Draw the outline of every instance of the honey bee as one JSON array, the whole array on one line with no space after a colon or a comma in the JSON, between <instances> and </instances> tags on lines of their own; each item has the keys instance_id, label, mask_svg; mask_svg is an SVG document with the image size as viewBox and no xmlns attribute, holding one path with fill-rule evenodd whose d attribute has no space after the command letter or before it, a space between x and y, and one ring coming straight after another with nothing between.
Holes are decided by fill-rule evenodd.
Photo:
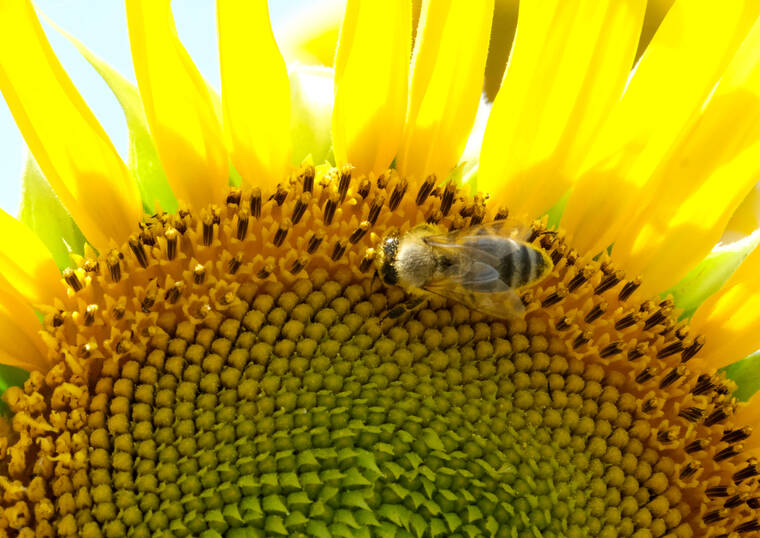
<instances>
[{"instance_id":1,"label":"honey bee","mask_svg":"<svg viewBox=\"0 0 760 538\"><path fill-rule=\"evenodd\" d=\"M387 284L400 286L413 296L407 303L391 310L387 317L397 317L423 303L427 293L440 295L497 318L515 318L524 314L524 306L518 293L522 289L538 283L552 271L553 264L546 252L527 242L532 229L508 225L503 221L473 226L446 233L431 225L426 224L415 227L403 234L392 232L382 238L375 264L381 279Z\"/></svg>"}]
</instances>

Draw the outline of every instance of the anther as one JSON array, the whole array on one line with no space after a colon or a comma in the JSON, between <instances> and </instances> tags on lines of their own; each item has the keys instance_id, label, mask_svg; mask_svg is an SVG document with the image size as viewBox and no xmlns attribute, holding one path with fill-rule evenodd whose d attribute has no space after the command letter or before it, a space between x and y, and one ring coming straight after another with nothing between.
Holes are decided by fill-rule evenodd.
<instances>
[{"instance_id":1,"label":"anther","mask_svg":"<svg viewBox=\"0 0 760 538\"><path fill-rule=\"evenodd\" d=\"M628 361L632 361L644 356L648 349L648 344L644 342L639 342L634 348L628 352L627 359Z\"/></svg>"},{"instance_id":2,"label":"anther","mask_svg":"<svg viewBox=\"0 0 760 538\"><path fill-rule=\"evenodd\" d=\"M257 277L261 279L265 279L266 278L271 274L274 269L273 265L271 263L267 263L261 268L257 274Z\"/></svg>"},{"instance_id":3,"label":"anther","mask_svg":"<svg viewBox=\"0 0 760 538\"><path fill-rule=\"evenodd\" d=\"M747 439L750 435L752 431L751 427L747 426L741 428L725 430L721 438L721 442L726 442L732 444Z\"/></svg>"},{"instance_id":4,"label":"anther","mask_svg":"<svg viewBox=\"0 0 760 538\"><path fill-rule=\"evenodd\" d=\"M126 312L126 306L125 302L120 302L114 305L111 311L112 318L117 321L122 319Z\"/></svg>"},{"instance_id":5,"label":"anther","mask_svg":"<svg viewBox=\"0 0 760 538\"><path fill-rule=\"evenodd\" d=\"M349 237L349 241L351 244L355 244L363 238L370 227L370 222L366 221L362 221L357 228Z\"/></svg>"},{"instance_id":6,"label":"anther","mask_svg":"<svg viewBox=\"0 0 760 538\"><path fill-rule=\"evenodd\" d=\"M415 201L418 206L423 204L425 202L435 186L436 180L436 175L429 175L420 187Z\"/></svg>"},{"instance_id":7,"label":"anther","mask_svg":"<svg viewBox=\"0 0 760 538\"><path fill-rule=\"evenodd\" d=\"M326 225L330 225L334 217L337 207L339 198L338 194L333 192L325 203L323 214L323 220Z\"/></svg>"},{"instance_id":8,"label":"anther","mask_svg":"<svg viewBox=\"0 0 760 538\"><path fill-rule=\"evenodd\" d=\"M753 497L746 500L747 505L751 508L751 509L756 510L760 507L760 498L756 497Z\"/></svg>"},{"instance_id":9,"label":"anther","mask_svg":"<svg viewBox=\"0 0 760 538\"><path fill-rule=\"evenodd\" d=\"M747 466L733 474L732 478L735 484L738 484L747 479L760 475L760 470L756 462L752 461L748 462Z\"/></svg>"},{"instance_id":10,"label":"anther","mask_svg":"<svg viewBox=\"0 0 760 538\"><path fill-rule=\"evenodd\" d=\"M588 280L592 270L589 266L579 269L572 279L568 282L567 287L570 292L573 292Z\"/></svg>"},{"instance_id":11,"label":"anther","mask_svg":"<svg viewBox=\"0 0 760 538\"><path fill-rule=\"evenodd\" d=\"M52 320L52 325L53 327L57 327L61 326L64 322L64 315L63 311L58 311L53 315Z\"/></svg>"},{"instance_id":12,"label":"anther","mask_svg":"<svg viewBox=\"0 0 760 538\"><path fill-rule=\"evenodd\" d=\"M563 316L555 325L555 329L559 331L563 331L569 329L571 326L570 322L572 321L566 316Z\"/></svg>"},{"instance_id":13,"label":"anther","mask_svg":"<svg viewBox=\"0 0 760 538\"><path fill-rule=\"evenodd\" d=\"M685 368L679 365L666 374L662 379L659 386L661 389L665 388L669 386L683 376L685 372Z\"/></svg>"},{"instance_id":14,"label":"anther","mask_svg":"<svg viewBox=\"0 0 760 538\"><path fill-rule=\"evenodd\" d=\"M642 402L640 410L644 414L648 414L655 410L659 408L660 403L656 398L652 397Z\"/></svg>"},{"instance_id":15,"label":"anther","mask_svg":"<svg viewBox=\"0 0 760 538\"><path fill-rule=\"evenodd\" d=\"M689 462L683 468L679 474L679 478L683 480L687 479L694 474L698 469L698 465L693 462Z\"/></svg>"},{"instance_id":16,"label":"anther","mask_svg":"<svg viewBox=\"0 0 760 538\"><path fill-rule=\"evenodd\" d=\"M86 343L79 347L78 352L78 356L85 359L89 358L92 351L92 346L88 343Z\"/></svg>"},{"instance_id":17,"label":"anther","mask_svg":"<svg viewBox=\"0 0 760 538\"><path fill-rule=\"evenodd\" d=\"M203 265L199 263L194 267L193 272L193 277L195 284L200 285L204 283L206 275L206 270Z\"/></svg>"},{"instance_id":18,"label":"anther","mask_svg":"<svg viewBox=\"0 0 760 538\"><path fill-rule=\"evenodd\" d=\"M95 319L95 315L96 315L99 308L97 304L91 304L86 307L84 317L84 326L91 326Z\"/></svg>"},{"instance_id":19,"label":"anther","mask_svg":"<svg viewBox=\"0 0 760 538\"><path fill-rule=\"evenodd\" d=\"M100 267L99 262L95 259L85 259L83 266L85 272L91 273L100 274Z\"/></svg>"},{"instance_id":20,"label":"anther","mask_svg":"<svg viewBox=\"0 0 760 538\"><path fill-rule=\"evenodd\" d=\"M644 330L650 330L655 326L662 323L667 317L667 315L662 309L658 309L656 312L646 319L644 326Z\"/></svg>"},{"instance_id":21,"label":"anther","mask_svg":"<svg viewBox=\"0 0 760 538\"><path fill-rule=\"evenodd\" d=\"M352 167L349 165L345 165L340 169L339 176L339 183L338 187L339 199L340 203L344 202L346 195L348 191L352 175Z\"/></svg>"},{"instance_id":22,"label":"anther","mask_svg":"<svg viewBox=\"0 0 760 538\"><path fill-rule=\"evenodd\" d=\"M708 441L704 439L698 439L693 441L684 447L684 449L687 454L691 454L702 451L706 450L709 445Z\"/></svg>"},{"instance_id":23,"label":"anther","mask_svg":"<svg viewBox=\"0 0 760 538\"><path fill-rule=\"evenodd\" d=\"M445 216L448 214L453 204L456 191L456 187L453 182L449 182L446 186L442 195L440 209L441 213Z\"/></svg>"},{"instance_id":24,"label":"anther","mask_svg":"<svg viewBox=\"0 0 760 538\"><path fill-rule=\"evenodd\" d=\"M495 221L504 220L508 218L509 214L508 208L503 206L498 209L496 214L494 218Z\"/></svg>"},{"instance_id":25,"label":"anther","mask_svg":"<svg viewBox=\"0 0 760 538\"><path fill-rule=\"evenodd\" d=\"M148 264L147 256L143 245L135 236L131 236L128 242L129 246L138 262L141 267L145 268Z\"/></svg>"},{"instance_id":26,"label":"anther","mask_svg":"<svg viewBox=\"0 0 760 538\"><path fill-rule=\"evenodd\" d=\"M699 395L707 393L711 391L715 386L710 376L706 374L702 374L698 377L696 386L690 392L695 395Z\"/></svg>"},{"instance_id":27,"label":"anther","mask_svg":"<svg viewBox=\"0 0 760 538\"><path fill-rule=\"evenodd\" d=\"M662 359L672 355L679 352L683 349L683 343L679 340L678 340L667 345L658 351L656 355L658 359Z\"/></svg>"},{"instance_id":28,"label":"anther","mask_svg":"<svg viewBox=\"0 0 760 538\"><path fill-rule=\"evenodd\" d=\"M646 367L640 372L639 372L635 378L635 381L640 384L642 384L647 381L651 379L656 373L656 369L652 367Z\"/></svg>"},{"instance_id":29,"label":"anther","mask_svg":"<svg viewBox=\"0 0 760 538\"><path fill-rule=\"evenodd\" d=\"M638 277L633 280L627 282L623 287L620 292L618 296L619 301L625 301L640 287L641 283L641 279Z\"/></svg>"},{"instance_id":30,"label":"anther","mask_svg":"<svg viewBox=\"0 0 760 538\"><path fill-rule=\"evenodd\" d=\"M213 228L214 224L213 220L213 215L209 212L205 212L202 216L203 245L208 246L213 242Z\"/></svg>"},{"instance_id":31,"label":"anther","mask_svg":"<svg viewBox=\"0 0 760 538\"><path fill-rule=\"evenodd\" d=\"M313 165L308 165L303 168L302 174L303 192L313 192L313 187L315 175L315 169Z\"/></svg>"},{"instance_id":32,"label":"anther","mask_svg":"<svg viewBox=\"0 0 760 538\"><path fill-rule=\"evenodd\" d=\"M728 509L737 507L742 505L745 501L745 496L741 494L736 494L726 500L723 506Z\"/></svg>"},{"instance_id":33,"label":"anther","mask_svg":"<svg viewBox=\"0 0 760 538\"><path fill-rule=\"evenodd\" d=\"M682 417L691 422L698 422L704 415L705 409L693 406L679 410L678 416Z\"/></svg>"},{"instance_id":34,"label":"anther","mask_svg":"<svg viewBox=\"0 0 760 538\"><path fill-rule=\"evenodd\" d=\"M335 243L331 257L331 261L336 261L340 259L343 255L345 251L346 247L346 243L339 240Z\"/></svg>"},{"instance_id":35,"label":"anther","mask_svg":"<svg viewBox=\"0 0 760 538\"><path fill-rule=\"evenodd\" d=\"M729 511L725 509L717 509L707 513L703 518L704 523L709 524L715 523L724 519L728 516Z\"/></svg>"},{"instance_id":36,"label":"anther","mask_svg":"<svg viewBox=\"0 0 760 538\"><path fill-rule=\"evenodd\" d=\"M275 193L270 196L270 200L274 200L277 205L280 206L284 203L287 197L288 193L287 189L280 184L278 184Z\"/></svg>"},{"instance_id":37,"label":"anther","mask_svg":"<svg viewBox=\"0 0 760 538\"><path fill-rule=\"evenodd\" d=\"M695 338L694 343L682 350L681 359L682 362L686 362L695 356L701 349L704 346L705 340L704 336L700 335Z\"/></svg>"},{"instance_id":38,"label":"anther","mask_svg":"<svg viewBox=\"0 0 760 538\"><path fill-rule=\"evenodd\" d=\"M241 241L244 240L247 234L250 214L248 210L242 207L237 214L237 223L236 238Z\"/></svg>"},{"instance_id":39,"label":"anther","mask_svg":"<svg viewBox=\"0 0 760 538\"><path fill-rule=\"evenodd\" d=\"M640 315L636 312L632 312L621 318L615 323L615 329L619 331L623 330L632 326L636 324L640 320Z\"/></svg>"},{"instance_id":40,"label":"anther","mask_svg":"<svg viewBox=\"0 0 760 538\"><path fill-rule=\"evenodd\" d=\"M704 422L705 426L709 427L713 425L721 422L730 416L733 412L733 408L729 406L721 406L716 409L706 418Z\"/></svg>"},{"instance_id":41,"label":"anther","mask_svg":"<svg viewBox=\"0 0 760 538\"><path fill-rule=\"evenodd\" d=\"M590 323L598 319L601 315L605 313L608 307L607 302L600 302L593 307L587 314L584 319L585 323Z\"/></svg>"},{"instance_id":42,"label":"anther","mask_svg":"<svg viewBox=\"0 0 760 538\"><path fill-rule=\"evenodd\" d=\"M368 178L364 177L361 181L359 186L356 192L363 198L361 199L366 199L370 193L371 189L371 184Z\"/></svg>"},{"instance_id":43,"label":"anther","mask_svg":"<svg viewBox=\"0 0 760 538\"><path fill-rule=\"evenodd\" d=\"M440 210L435 209L428 214L426 218L426 223L431 224L435 224L439 223L442 219L443 215Z\"/></svg>"},{"instance_id":44,"label":"anther","mask_svg":"<svg viewBox=\"0 0 760 538\"><path fill-rule=\"evenodd\" d=\"M308 257L303 256L296 259L291 266L290 270L289 270L291 274L296 275L305 267L308 262Z\"/></svg>"},{"instance_id":45,"label":"anther","mask_svg":"<svg viewBox=\"0 0 760 538\"><path fill-rule=\"evenodd\" d=\"M322 242L324 238L324 233L321 231L317 231L313 233L309 239L307 247L307 253L312 254L316 251Z\"/></svg>"},{"instance_id":46,"label":"anther","mask_svg":"<svg viewBox=\"0 0 760 538\"><path fill-rule=\"evenodd\" d=\"M181 296L185 288L185 284L179 281L174 283L172 287L166 292L166 297L169 303L172 304L176 303Z\"/></svg>"},{"instance_id":47,"label":"anther","mask_svg":"<svg viewBox=\"0 0 760 538\"><path fill-rule=\"evenodd\" d=\"M291 219L294 225L298 223L304 215L307 208L311 201L312 197L311 192L305 192L300 195L294 206L292 214Z\"/></svg>"},{"instance_id":48,"label":"anther","mask_svg":"<svg viewBox=\"0 0 760 538\"><path fill-rule=\"evenodd\" d=\"M227 196L226 201L227 205L239 205L241 199L242 193L240 189L236 188L232 188Z\"/></svg>"},{"instance_id":49,"label":"anther","mask_svg":"<svg viewBox=\"0 0 760 538\"><path fill-rule=\"evenodd\" d=\"M151 308L154 306L156 300L157 294L157 287L148 286L145 296L141 302L141 309L143 313L149 313Z\"/></svg>"},{"instance_id":50,"label":"anther","mask_svg":"<svg viewBox=\"0 0 760 538\"><path fill-rule=\"evenodd\" d=\"M390 197L388 205L391 211L395 211L395 210L399 205L403 198L406 192L408 187L408 183L406 179L401 179L394 189Z\"/></svg>"},{"instance_id":51,"label":"anther","mask_svg":"<svg viewBox=\"0 0 760 538\"><path fill-rule=\"evenodd\" d=\"M714 486L706 488L705 493L707 497L712 499L717 498L724 498L729 496L729 491L728 486L724 485L717 485L719 486Z\"/></svg>"},{"instance_id":52,"label":"anther","mask_svg":"<svg viewBox=\"0 0 760 538\"><path fill-rule=\"evenodd\" d=\"M164 234L167 242L166 253L167 259L171 261L175 259L177 254L177 247L179 232L175 228L171 227L166 230Z\"/></svg>"},{"instance_id":53,"label":"anther","mask_svg":"<svg viewBox=\"0 0 760 538\"><path fill-rule=\"evenodd\" d=\"M554 305L558 303L568 295L567 289L560 288L555 291L542 300L541 305L545 308Z\"/></svg>"},{"instance_id":54,"label":"anther","mask_svg":"<svg viewBox=\"0 0 760 538\"><path fill-rule=\"evenodd\" d=\"M624 350L624 345L622 341L616 341L609 344L603 348L600 352L600 357L605 358L620 354Z\"/></svg>"},{"instance_id":55,"label":"anther","mask_svg":"<svg viewBox=\"0 0 760 538\"><path fill-rule=\"evenodd\" d=\"M258 218L261 216L262 199L262 195L260 187L255 187L252 192L250 203L250 213L253 217Z\"/></svg>"},{"instance_id":56,"label":"anther","mask_svg":"<svg viewBox=\"0 0 760 538\"><path fill-rule=\"evenodd\" d=\"M376 254L374 248L368 248L365 252L365 254L360 264L359 270L363 273L367 272L371 268L375 258Z\"/></svg>"},{"instance_id":57,"label":"anther","mask_svg":"<svg viewBox=\"0 0 760 538\"><path fill-rule=\"evenodd\" d=\"M562 258L563 254L560 250L556 249L550 253L550 260L551 258L553 264L556 266Z\"/></svg>"},{"instance_id":58,"label":"anther","mask_svg":"<svg viewBox=\"0 0 760 538\"><path fill-rule=\"evenodd\" d=\"M616 271L604 277L598 286L595 288L594 293L598 295L614 287L623 279L624 275L623 271Z\"/></svg>"},{"instance_id":59,"label":"anther","mask_svg":"<svg viewBox=\"0 0 760 538\"><path fill-rule=\"evenodd\" d=\"M485 215L485 209L481 206L475 207L475 209L470 219L470 226L474 226L482 223L483 219Z\"/></svg>"},{"instance_id":60,"label":"anther","mask_svg":"<svg viewBox=\"0 0 760 538\"><path fill-rule=\"evenodd\" d=\"M280 247L283 243L286 237L291 226L291 223L289 219L286 219L280 223L278 228L275 234L273 239L273 243L276 247Z\"/></svg>"},{"instance_id":61,"label":"anther","mask_svg":"<svg viewBox=\"0 0 760 538\"><path fill-rule=\"evenodd\" d=\"M736 443L738 444L731 445L721 450L714 455L713 459L716 463L733 457L737 455L742 451L744 447L742 443Z\"/></svg>"},{"instance_id":62,"label":"anther","mask_svg":"<svg viewBox=\"0 0 760 538\"><path fill-rule=\"evenodd\" d=\"M378 188L378 189L382 190L385 189L388 184L389 180L388 176L389 175L384 172L377 177L376 183Z\"/></svg>"},{"instance_id":63,"label":"anther","mask_svg":"<svg viewBox=\"0 0 760 538\"><path fill-rule=\"evenodd\" d=\"M734 529L737 533L742 534L749 532L752 532L760 530L760 522L756 519L751 519L740 524Z\"/></svg>"},{"instance_id":64,"label":"anther","mask_svg":"<svg viewBox=\"0 0 760 538\"><path fill-rule=\"evenodd\" d=\"M677 432L674 428L669 430L662 430L658 431L657 435L657 439L660 443L665 444L672 443L677 437Z\"/></svg>"},{"instance_id":65,"label":"anther","mask_svg":"<svg viewBox=\"0 0 760 538\"><path fill-rule=\"evenodd\" d=\"M572 345L573 349L577 349L586 343L590 341L592 335L591 331L584 331L577 335Z\"/></svg>"},{"instance_id":66,"label":"anther","mask_svg":"<svg viewBox=\"0 0 760 538\"><path fill-rule=\"evenodd\" d=\"M238 254L229 260L228 265L228 272L233 275L238 271L242 264L242 254Z\"/></svg>"},{"instance_id":67,"label":"anther","mask_svg":"<svg viewBox=\"0 0 760 538\"><path fill-rule=\"evenodd\" d=\"M385 197L382 193L378 193L373 200L370 206L367 221L373 225L376 223L385 202Z\"/></svg>"},{"instance_id":68,"label":"anther","mask_svg":"<svg viewBox=\"0 0 760 538\"><path fill-rule=\"evenodd\" d=\"M63 277L66 283L76 292L82 289L82 284L74 270L70 268L66 268L63 272Z\"/></svg>"}]
</instances>

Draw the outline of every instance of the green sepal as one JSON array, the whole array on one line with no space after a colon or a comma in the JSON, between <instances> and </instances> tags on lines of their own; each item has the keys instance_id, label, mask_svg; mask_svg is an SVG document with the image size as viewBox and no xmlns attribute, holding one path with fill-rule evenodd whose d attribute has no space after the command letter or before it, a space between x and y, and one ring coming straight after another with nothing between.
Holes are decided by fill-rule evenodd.
<instances>
[{"instance_id":1,"label":"green sepal","mask_svg":"<svg viewBox=\"0 0 760 538\"><path fill-rule=\"evenodd\" d=\"M30 153L27 158L22 180L22 199L19 220L33 230L50 252L58 267L62 270L72 264L69 252L83 254L85 238L71 216L59 200L36 163Z\"/></svg>"},{"instance_id":2,"label":"green sepal","mask_svg":"<svg viewBox=\"0 0 760 538\"><path fill-rule=\"evenodd\" d=\"M18 367L0 364L0 394L4 394L7 389L12 386L22 386L23 384L29 376L29 372L23 369ZM7 415L10 411L4 400L0 400L0 415Z\"/></svg>"},{"instance_id":3,"label":"green sepal","mask_svg":"<svg viewBox=\"0 0 760 538\"><path fill-rule=\"evenodd\" d=\"M662 294L662 296L672 295L676 306L684 310L683 318L691 316L700 304L719 289L730 277L743 261L754 249L760 242L760 230L752 234L736 241L715 247L709 255L690 272L676 285Z\"/></svg>"},{"instance_id":4,"label":"green sepal","mask_svg":"<svg viewBox=\"0 0 760 538\"><path fill-rule=\"evenodd\" d=\"M113 68L86 48L80 41L48 19L47 20L56 30L73 44L80 53L92 66L108 85L121 106L125 115L129 137L129 151L128 166L137 183L144 209L149 214L154 213L156 201L164 212L177 212L177 200L172 191L162 167L152 138L150 134L143 105L137 88Z\"/></svg>"},{"instance_id":5,"label":"green sepal","mask_svg":"<svg viewBox=\"0 0 760 538\"><path fill-rule=\"evenodd\" d=\"M760 350L738 361L727 366L722 369L727 378L731 379L737 384L737 388L733 394L737 400L744 401L748 401L760 388Z\"/></svg>"}]
</instances>

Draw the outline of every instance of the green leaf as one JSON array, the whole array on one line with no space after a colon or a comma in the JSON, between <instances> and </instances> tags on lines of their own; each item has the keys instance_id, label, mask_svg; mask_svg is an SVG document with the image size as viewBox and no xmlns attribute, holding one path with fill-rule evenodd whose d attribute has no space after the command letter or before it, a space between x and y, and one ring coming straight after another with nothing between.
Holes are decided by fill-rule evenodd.
<instances>
[{"instance_id":1,"label":"green leaf","mask_svg":"<svg viewBox=\"0 0 760 538\"><path fill-rule=\"evenodd\" d=\"M720 289L742 262L754 249L760 242L760 230L752 234L736 241L715 247L712 252L676 285L662 294L663 296L672 295L676 306L684 310L684 317L691 316L698 306L711 295Z\"/></svg>"},{"instance_id":2,"label":"green leaf","mask_svg":"<svg viewBox=\"0 0 760 538\"><path fill-rule=\"evenodd\" d=\"M31 155L30 153L27 158L22 180L22 199L19 220L35 232L51 253L60 270L73 264L68 252L83 253L85 240L84 236L68 212L59 200Z\"/></svg>"},{"instance_id":3,"label":"green leaf","mask_svg":"<svg viewBox=\"0 0 760 538\"><path fill-rule=\"evenodd\" d=\"M737 389L733 395L740 401L748 401L760 388L760 350L722 369L726 376L737 384Z\"/></svg>"},{"instance_id":4,"label":"green leaf","mask_svg":"<svg viewBox=\"0 0 760 538\"><path fill-rule=\"evenodd\" d=\"M129 153L128 166L137 182L144 208L147 213L154 213L156 201L165 212L177 212L177 201L170 187L162 167L152 138L149 131L143 105L136 87L109 65L90 51L78 40L46 17L47 22L74 45L80 53L93 67L107 84L119 102L124 112L129 133Z\"/></svg>"},{"instance_id":5,"label":"green leaf","mask_svg":"<svg viewBox=\"0 0 760 538\"><path fill-rule=\"evenodd\" d=\"M23 369L17 367L0 364L0 395L4 393L10 386L21 386L29 376L29 372ZM10 413L10 410L4 400L0 400L0 415L6 415Z\"/></svg>"}]
</instances>

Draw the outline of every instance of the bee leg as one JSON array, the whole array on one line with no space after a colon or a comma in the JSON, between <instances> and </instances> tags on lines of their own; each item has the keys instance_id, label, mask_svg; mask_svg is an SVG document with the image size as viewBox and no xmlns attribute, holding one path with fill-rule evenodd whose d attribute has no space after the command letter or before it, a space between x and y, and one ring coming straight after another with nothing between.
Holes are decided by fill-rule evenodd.
<instances>
[{"instance_id":1,"label":"bee leg","mask_svg":"<svg viewBox=\"0 0 760 538\"><path fill-rule=\"evenodd\" d=\"M413 297L404 302L396 305L392 308L382 317L381 322L386 319L397 320L406 314L408 317L427 303L427 298L423 297Z\"/></svg>"}]
</instances>

